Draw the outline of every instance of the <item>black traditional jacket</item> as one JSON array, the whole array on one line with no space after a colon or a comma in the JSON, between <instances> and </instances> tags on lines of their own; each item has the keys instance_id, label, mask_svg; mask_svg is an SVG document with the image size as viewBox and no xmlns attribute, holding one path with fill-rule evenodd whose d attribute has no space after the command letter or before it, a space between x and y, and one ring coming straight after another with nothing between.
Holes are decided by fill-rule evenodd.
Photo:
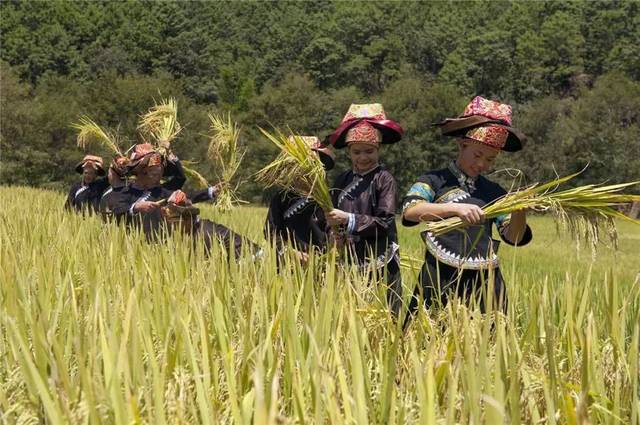
<instances>
[{"instance_id":1,"label":"black traditional jacket","mask_svg":"<svg viewBox=\"0 0 640 425\"><path fill-rule=\"evenodd\" d=\"M341 226L349 250L361 266L374 260L377 267L386 265L389 261L398 259L397 231L395 221L397 186L394 178L390 172L380 165L365 174L359 174L351 170L344 172L337 177L331 190L333 206L350 214L348 222L345 226Z\"/></svg>"},{"instance_id":2,"label":"black traditional jacket","mask_svg":"<svg viewBox=\"0 0 640 425\"><path fill-rule=\"evenodd\" d=\"M429 232L422 233L427 249L427 255L431 254L439 261L452 267L477 270L498 267L497 253L500 242L492 238L492 225L496 226L499 234L506 243L513 244L504 237L511 215L505 215L486 221L482 224L469 226L460 231L452 231L442 235L436 236ZM402 202L403 214L410 207L423 202L448 203L448 202L472 204L482 207L505 195L506 191L499 185L482 176L473 179L467 176L452 162L447 168L432 171L420 177L411 187ZM531 229L527 226L524 236L517 245L521 246L530 242L532 235ZM403 218L403 226L413 226L419 224Z\"/></svg>"},{"instance_id":3,"label":"black traditional jacket","mask_svg":"<svg viewBox=\"0 0 640 425\"><path fill-rule=\"evenodd\" d=\"M99 209L99 204L103 193L109 185L107 178L99 178L87 185L82 182L78 182L73 185L70 190L65 204L65 208L80 211L87 210L90 212L97 212Z\"/></svg>"},{"instance_id":4,"label":"black traditional jacket","mask_svg":"<svg viewBox=\"0 0 640 425\"><path fill-rule=\"evenodd\" d=\"M165 164L163 175L165 179L162 186L170 190L176 190L181 189L186 181L186 176L183 169L182 165L180 161L176 156L172 159L168 159Z\"/></svg>"},{"instance_id":5,"label":"black traditional jacket","mask_svg":"<svg viewBox=\"0 0 640 425\"><path fill-rule=\"evenodd\" d=\"M138 224L142 223L145 233L152 230L156 230L162 221L159 209L145 214L134 211L134 207L137 202L145 201L149 201L153 202L169 198L174 191L166 188L160 185L147 190L141 189L130 184L118 192L113 194L110 201L112 215L119 221L123 221L128 224ZM187 192L187 197L194 203L202 202L214 199L213 191L211 187L207 189L191 192Z\"/></svg>"},{"instance_id":6,"label":"black traditional jacket","mask_svg":"<svg viewBox=\"0 0 640 425\"><path fill-rule=\"evenodd\" d=\"M323 212L313 200L298 195L289 191L280 191L271 200L264 231L267 238L275 239L277 250L281 253L288 242L298 250L307 251L313 247L324 249L327 241L324 216Z\"/></svg>"}]
</instances>

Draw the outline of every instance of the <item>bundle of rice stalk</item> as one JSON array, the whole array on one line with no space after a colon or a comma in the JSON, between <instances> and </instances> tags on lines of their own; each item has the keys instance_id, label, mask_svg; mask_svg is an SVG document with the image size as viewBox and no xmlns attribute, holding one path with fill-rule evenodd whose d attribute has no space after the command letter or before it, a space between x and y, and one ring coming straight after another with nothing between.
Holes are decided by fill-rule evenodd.
<instances>
[{"instance_id":1,"label":"bundle of rice stalk","mask_svg":"<svg viewBox=\"0 0 640 425\"><path fill-rule=\"evenodd\" d=\"M581 173L577 173L553 180L545 184L535 184L509 193L483 208L486 219L490 219L519 210L527 210L546 213L550 213L556 217L558 225L568 230L578 241L582 240L594 246L600 241L600 228L605 227L612 243L617 247L617 235L614 219L625 219L640 225L640 221L631 219L619 211L618 207L631 202L640 201L640 195L634 195L619 193L625 189L640 183L640 181L611 185L591 184L561 191L557 191L558 187ZM426 230L437 235L460 229L468 225L457 217L452 217L438 221L426 223Z\"/></svg>"},{"instance_id":2,"label":"bundle of rice stalk","mask_svg":"<svg viewBox=\"0 0 640 425\"><path fill-rule=\"evenodd\" d=\"M206 178L195 169L191 167L196 162L188 161L181 161L183 171L187 178L193 181L197 187L202 188L209 187L209 183Z\"/></svg>"},{"instance_id":3,"label":"bundle of rice stalk","mask_svg":"<svg viewBox=\"0 0 640 425\"><path fill-rule=\"evenodd\" d=\"M117 136L113 133L103 129L91 119L86 116L82 116L77 123L74 123L70 126L78 131L77 142L78 147L85 149L88 144L95 142L105 147L111 151L117 156L122 156L122 153L119 147Z\"/></svg>"},{"instance_id":4,"label":"bundle of rice stalk","mask_svg":"<svg viewBox=\"0 0 640 425\"><path fill-rule=\"evenodd\" d=\"M177 136L181 132L181 127L177 120L177 101L173 98L168 99L162 99L160 103L156 103L149 111L140 117L138 128L142 135L149 137L156 146L157 150L165 156L170 148L170 144Z\"/></svg>"},{"instance_id":5,"label":"bundle of rice stalk","mask_svg":"<svg viewBox=\"0 0 640 425\"><path fill-rule=\"evenodd\" d=\"M236 175L246 151L239 148L239 137L241 129L231 119L230 113L225 119L217 115L209 114L211 135L207 155L210 161L213 163L216 176L223 185L216 197L216 204L220 210L227 211L231 209L235 203L241 202L236 194L239 183L233 186L232 181Z\"/></svg>"},{"instance_id":6,"label":"bundle of rice stalk","mask_svg":"<svg viewBox=\"0 0 640 425\"><path fill-rule=\"evenodd\" d=\"M257 180L268 186L277 186L303 196L312 198L324 211L331 211L333 206L325 174L325 169L317 154L313 152L299 135L289 138L277 130L274 136L260 127L262 133L281 150L279 156L272 162L257 173Z\"/></svg>"}]
</instances>

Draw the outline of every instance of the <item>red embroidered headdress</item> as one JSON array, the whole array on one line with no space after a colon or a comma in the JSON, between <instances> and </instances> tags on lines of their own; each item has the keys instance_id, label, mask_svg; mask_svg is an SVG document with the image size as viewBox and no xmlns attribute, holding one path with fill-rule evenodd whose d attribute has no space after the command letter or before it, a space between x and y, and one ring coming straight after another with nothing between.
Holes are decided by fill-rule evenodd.
<instances>
[{"instance_id":1,"label":"red embroidered headdress","mask_svg":"<svg viewBox=\"0 0 640 425\"><path fill-rule=\"evenodd\" d=\"M329 137L329 143L337 148L343 148L347 145L353 143L365 143L374 145L395 143L401 140L403 133L402 127L394 121L387 119L382 105L377 103L375 104L352 104L349 109L338 128Z\"/></svg>"},{"instance_id":2,"label":"red embroidered headdress","mask_svg":"<svg viewBox=\"0 0 640 425\"><path fill-rule=\"evenodd\" d=\"M163 158L161 154L153 148L153 144L145 143L135 145L134 150L130 158L130 171L135 171L141 168L154 166L157 165L163 165Z\"/></svg>"},{"instance_id":3,"label":"red embroidered headdress","mask_svg":"<svg viewBox=\"0 0 640 425\"><path fill-rule=\"evenodd\" d=\"M526 138L519 130L511 127L512 109L510 105L501 103L476 96L467 106L460 117L447 119L435 125L440 126L443 135L468 138L505 151L514 152L522 149L522 144Z\"/></svg>"}]
</instances>

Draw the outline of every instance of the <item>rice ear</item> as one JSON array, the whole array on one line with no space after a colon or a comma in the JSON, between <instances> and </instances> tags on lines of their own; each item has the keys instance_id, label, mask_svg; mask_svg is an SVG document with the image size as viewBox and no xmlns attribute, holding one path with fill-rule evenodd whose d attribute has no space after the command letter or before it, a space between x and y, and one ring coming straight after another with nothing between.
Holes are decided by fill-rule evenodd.
<instances>
[{"instance_id":1,"label":"rice ear","mask_svg":"<svg viewBox=\"0 0 640 425\"><path fill-rule=\"evenodd\" d=\"M583 241L594 248L600 241L600 228L605 227L609 230L607 234L613 245L617 247L617 236L614 219L625 219L640 224L640 221L629 218L617 210L621 205L640 200L640 196L620 193L624 189L640 184L640 181L610 185L586 185L561 191L557 191L558 187L574 178L581 173L577 173L552 180L544 184L537 184L513 191L487 205L483 208L486 219L491 219L520 210L529 210L550 213L555 217L558 227L566 229L578 242ZM459 217L452 217L447 219L426 223L426 230L437 235L460 229L466 226Z\"/></svg>"},{"instance_id":2,"label":"rice ear","mask_svg":"<svg viewBox=\"0 0 640 425\"><path fill-rule=\"evenodd\" d=\"M95 142L105 147L117 155L122 155L118 145L117 138L114 134L103 129L91 119L86 116L82 116L77 123L74 123L70 126L78 131L77 139L77 146L86 149L88 144Z\"/></svg>"},{"instance_id":3,"label":"rice ear","mask_svg":"<svg viewBox=\"0 0 640 425\"><path fill-rule=\"evenodd\" d=\"M330 193L326 180L325 169L317 154L310 149L299 135L288 137L276 128L274 135L259 127L262 134L279 148L281 152L271 163L261 169L256 175L257 179L267 186L277 186L289 191L297 193L301 196L310 197L323 209L327 211L333 209Z\"/></svg>"},{"instance_id":4,"label":"rice ear","mask_svg":"<svg viewBox=\"0 0 640 425\"><path fill-rule=\"evenodd\" d=\"M187 177L195 182L199 187L204 188L209 187L209 183L204 176L194 169L187 166L182 161L182 167L184 172Z\"/></svg>"},{"instance_id":5,"label":"rice ear","mask_svg":"<svg viewBox=\"0 0 640 425\"><path fill-rule=\"evenodd\" d=\"M176 138L182 129L177 119L177 101L173 98L162 99L160 103L155 103L146 114L141 115L140 120L138 125L138 129L143 136L151 139L161 153L166 154L170 147L170 145Z\"/></svg>"},{"instance_id":6,"label":"rice ear","mask_svg":"<svg viewBox=\"0 0 640 425\"><path fill-rule=\"evenodd\" d=\"M207 151L207 157L213 165L217 177L220 182L225 183L216 197L216 205L220 210L225 211L230 210L234 204L242 202L238 197L236 193L241 182L232 183L236 178L237 174L246 151L239 146L239 140L241 129L231 118L230 112L224 117L213 114L208 115L210 122L210 139Z\"/></svg>"}]
</instances>

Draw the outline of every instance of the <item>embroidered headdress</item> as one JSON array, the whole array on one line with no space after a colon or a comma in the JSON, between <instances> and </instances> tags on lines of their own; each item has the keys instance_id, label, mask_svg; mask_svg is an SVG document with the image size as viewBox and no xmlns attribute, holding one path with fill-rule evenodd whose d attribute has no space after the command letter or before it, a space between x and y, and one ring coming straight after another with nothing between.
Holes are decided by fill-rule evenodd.
<instances>
[{"instance_id":1,"label":"embroidered headdress","mask_svg":"<svg viewBox=\"0 0 640 425\"><path fill-rule=\"evenodd\" d=\"M82 174L84 166L89 166L95 169L98 175L105 175L105 171L103 165L103 160L101 157L92 155L85 155L83 159L77 164L75 168L76 172Z\"/></svg>"},{"instance_id":2,"label":"embroidered headdress","mask_svg":"<svg viewBox=\"0 0 640 425\"><path fill-rule=\"evenodd\" d=\"M125 177L129 171L130 161L126 156L119 155L114 157L111 163L109 168L116 174L121 177Z\"/></svg>"},{"instance_id":3,"label":"embroidered headdress","mask_svg":"<svg viewBox=\"0 0 640 425\"><path fill-rule=\"evenodd\" d=\"M362 143L375 145L396 143L402 138L403 130L401 126L394 121L387 119L382 104L374 103L376 104L352 104L342 121L340 125L328 138L330 144L337 148L343 148L347 145L353 143Z\"/></svg>"},{"instance_id":4,"label":"embroidered headdress","mask_svg":"<svg viewBox=\"0 0 640 425\"><path fill-rule=\"evenodd\" d=\"M149 143L136 144L130 158L130 170L128 171L135 172L142 168L158 165L163 165L164 161L163 156Z\"/></svg>"},{"instance_id":5,"label":"embroidered headdress","mask_svg":"<svg viewBox=\"0 0 640 425\"><path fill-rule=\"evenodd\" d=\"M526 137L519 131L511 126L512 110L510 105L501 103L476 96L467 106L460 117L447 119L435 125L441 126L442 135L468 138L499 149L511 152L520 150Z\"/></svg>"}]
</instances>

